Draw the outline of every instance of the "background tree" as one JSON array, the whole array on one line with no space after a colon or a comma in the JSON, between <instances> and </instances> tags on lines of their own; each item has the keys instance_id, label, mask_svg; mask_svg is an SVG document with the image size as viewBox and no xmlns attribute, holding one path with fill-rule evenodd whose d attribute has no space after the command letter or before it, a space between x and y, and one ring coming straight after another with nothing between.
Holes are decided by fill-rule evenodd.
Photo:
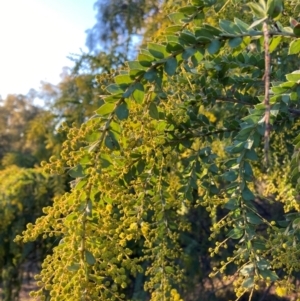
<instances>
[{"instance_id":1,"label":"background tree","mask_svg":"<svg viewBox=\"0 0 300 301\"><path fill-rule=\"evenodd\" d=\"M61 183L43 172L39 169L22 168L12 165L0 171L0 188L1 192L0 199L0 243L0 263L1 273L0 277L1 283L1 300L7 301L18 300L19 293L25 272L29 273L33 271L38 271L40 263L55 243L51 238L45 241L37 240L36 242L24 245L13 242L13 238L26 227L30 229L29 223L34 223L37 217L41 216L43 207L51 204L52 199L56 193L58 194L63 192L64 188Z\"/></svg>"}]
</instances>

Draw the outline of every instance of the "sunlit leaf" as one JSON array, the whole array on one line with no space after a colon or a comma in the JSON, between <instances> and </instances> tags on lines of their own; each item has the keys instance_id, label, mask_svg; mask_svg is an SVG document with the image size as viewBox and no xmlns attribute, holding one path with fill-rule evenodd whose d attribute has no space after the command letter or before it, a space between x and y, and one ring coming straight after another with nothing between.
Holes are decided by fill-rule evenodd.
<instances>
[{"instance_id":1,"label":"sunlit leaf","mask_svg":"<svg viewBox=\"0 0 300 301\"><path fill-rule=\"evenodd\" d=\"M96 113L102 116L105 116L109 114L114 110L115 106L115 104L113 103L104 103L97 111L96 109Z\"/></svg>"},{"instance_id":2,"label":"sunlit leaf","mask_svg":"<svg viewBox=\"0 0 300 301\"><path fill-rule=\"evenodd\" d=\"M289 49L289 53L288 53L289 55L296 54L300 52L300 39L295 39L297 40L293 40L290 44Z\"/></svg>"},{"instance_id":3,"label":"sunlit leaf","mask_svg":"<svg viewBox=\"0 0 300 301\"><path fill-rule=\"evenodd\" d=\"M70 169L68 173L71 177L75 178L84 177L85 175L82 167L79 163L78 165L71 169Z\"/></svg>"},{"instance_id":4,"label":"sunlit leaf","mask_svg":"<svg viewBox=\"0 0 300 301\"><path fill-rule=\"evenodd\" d=\"M152 43L148 43L148 47L147 47L150 53L156 58L161 59L165 57L166 53L166 51L165 46L164 46L160 44Z\"/></svg>"}]
</instances>

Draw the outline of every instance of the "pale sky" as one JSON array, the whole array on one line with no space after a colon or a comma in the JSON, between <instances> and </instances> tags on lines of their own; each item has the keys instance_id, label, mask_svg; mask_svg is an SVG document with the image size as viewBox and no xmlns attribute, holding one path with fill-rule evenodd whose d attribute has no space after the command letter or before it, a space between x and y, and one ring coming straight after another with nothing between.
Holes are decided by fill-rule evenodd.
<instances>
[{"instance_id":1,"label":"pale sky","mask_svg":"<svg viewBox=\"0 0 300 301\"><path fill-rule=\"evenodd\" d=\"M80 49L86 50L85 43L86 36L85 30L92 27L96 22L95 16L96 12L93 9L93 5L96 0L0 0L0 95L4 98L10 93L14 94L20 93L25 94L32 88L39 90L41 80L57 84L60 80L61 71L63 66L72 66L72 62L66 58L71 53L80 53Z\"/></svg>"}]
</instances>

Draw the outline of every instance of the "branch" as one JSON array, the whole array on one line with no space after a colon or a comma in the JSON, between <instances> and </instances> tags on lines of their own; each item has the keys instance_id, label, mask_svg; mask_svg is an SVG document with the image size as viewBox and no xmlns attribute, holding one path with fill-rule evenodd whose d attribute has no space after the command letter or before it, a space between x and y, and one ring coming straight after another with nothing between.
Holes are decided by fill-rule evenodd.
<instances>
[{"instance_id":1,"label":"branch","mask_svg":"<svg viewBox=\"0 0 300 301\"><path fill-rule=\"evenodd\" d=\"M265 72L264 76L265 88L265 96L264 100L265 110L265 127L264 140L265 138L264 145L264 149L265 161L267 168L269 165L269 153L270 131L270 108L271 110L270 101L270 96L269 92L270 88L270 59L269 44L270 34L267 21L264 21L263 24L264 43L265 57Z\"/></svg>"},{"instance_id":2,"label":"branch","mask_svg":"<svg viewBox=\"0 0 300 301\"><path fill-rule=\"evenodd\" d=\"M264 30L262 31L254 31L254 30L249 32L240 34L222 34L219 36L226 38L246 37L250 36L251 37L257 37L264 36ZM286 32L281 32L269 30L268 31L269 36L275 36L292 37L297 37L294 33Z\"/></svg>"},{"instance_id":3,"label":"branch","mask_svg":"<svg viewBox=\"0 0 300 301\"><path fill-rule=\"evenodd\" d=\"M237 132L241 129L234 128L236 129L232 129L222 128L224 129L220 129L213 131L209 131L211 132L204 133L199 130L193 130L195 131L190 130L189 133L193 135L191 135L181 136L183 137L174 136L176 139L169 140L167 143L170 145L172 145L175 143L179 143L187 139L198 138L203 137L207 137L212 135L224 133L229 132ZM168 131L165 132L168 133Z\"/></svg>"}]
</instances>

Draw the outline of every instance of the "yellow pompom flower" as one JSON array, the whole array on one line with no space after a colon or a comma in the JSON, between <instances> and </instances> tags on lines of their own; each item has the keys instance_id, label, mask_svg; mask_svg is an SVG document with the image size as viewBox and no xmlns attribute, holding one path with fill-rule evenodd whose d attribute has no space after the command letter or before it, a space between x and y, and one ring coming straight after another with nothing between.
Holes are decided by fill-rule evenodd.
<instances>
[{"instance_id":1,"label":"yellow pompom flower","mask_svg":"<svg viewBox=\"0 0 300 301\"><path fill-rule=\"evenodd\" d=\"M285 287L281 287L279 285L276 289L276 294L280 297L286 296L287 292L287 289Z\"/></svg>"}]
</instances>

